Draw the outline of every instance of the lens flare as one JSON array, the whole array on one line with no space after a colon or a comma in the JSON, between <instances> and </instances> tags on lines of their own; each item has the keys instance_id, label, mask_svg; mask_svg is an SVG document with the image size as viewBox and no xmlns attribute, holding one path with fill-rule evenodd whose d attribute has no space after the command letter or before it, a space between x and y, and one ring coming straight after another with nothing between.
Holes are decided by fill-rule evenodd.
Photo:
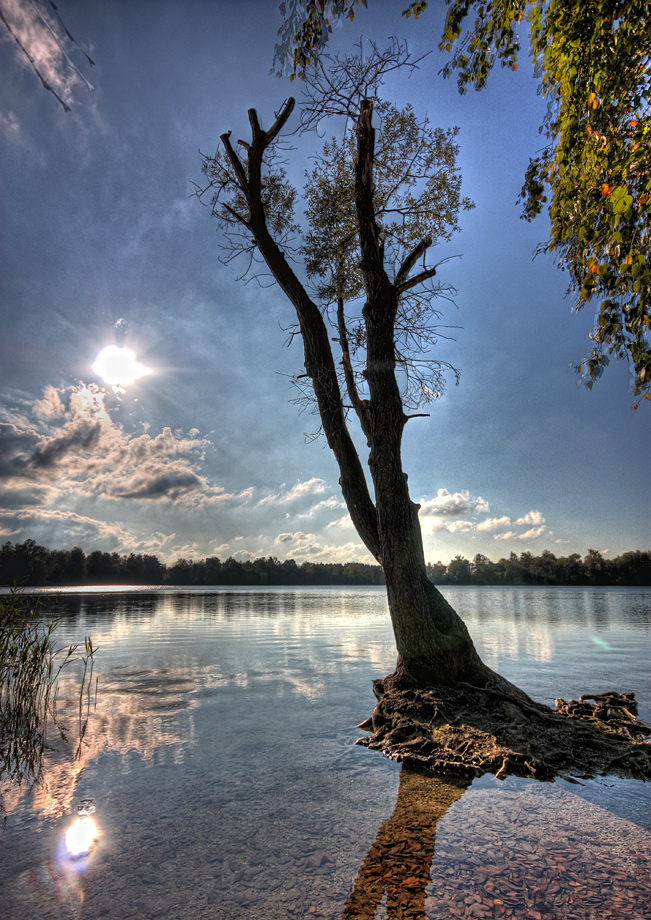
<instances>
[{"instance_id":1,"label":"lens flare","mask_svg":"<svg viewBox=\"0 0 651 920\"><path fill-rule=\"evenodd\" d=\"M88 854L93 844L100 834L93 818L88 815L83 815L76 818L71 826L66 833L65 838L65 842L68 853L72 858L78 858Z\"/></svg>"}]
</instances>

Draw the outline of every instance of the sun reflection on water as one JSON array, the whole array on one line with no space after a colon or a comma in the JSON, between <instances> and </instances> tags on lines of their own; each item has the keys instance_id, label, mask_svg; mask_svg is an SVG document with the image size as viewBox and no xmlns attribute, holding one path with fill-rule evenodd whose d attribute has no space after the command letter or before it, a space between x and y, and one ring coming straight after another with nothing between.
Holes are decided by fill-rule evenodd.
<instances>
[{"instance_id":1,"label":"sun reflection on water","mask_svg":"<svg viewBox=\"0 0 651 920\"><path fill-rule=\"evenodd\" d=\"M65 838L66 848L70 856L74 859L87 855L98 837L99 837L99 831L93 818L89 816L85 815L76 818L66 833Z\"/></svg>"}]
</instances>

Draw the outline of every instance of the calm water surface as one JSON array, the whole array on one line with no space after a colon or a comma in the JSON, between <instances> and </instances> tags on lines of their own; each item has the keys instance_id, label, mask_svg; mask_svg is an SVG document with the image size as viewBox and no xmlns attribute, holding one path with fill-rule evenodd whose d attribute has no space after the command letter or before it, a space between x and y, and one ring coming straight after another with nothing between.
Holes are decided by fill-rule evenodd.
<instances>
[{"instance_id":1,"label":"calm water surface","mask_svg":"<svg viewBox=\"0 0 651 920\"><path fill-rule=\"evenodd\" d=\"M610 779L578 785L483 777L464 789L441 779L419 777L354 744L360 732L354 727L373 711L372 680L394 669L395 652L383 588L248 589L65 592L60 601L71 614L60 634L62 644L92 636L96 646L97 701L79 761L59 742L49 756L45 787L5 791L6 825L0 836L0 916L18 920L38 918L160 918L196 920L327 918L565 918L650 920L651 916L651 784ZM464 617L484 660L540 700L612 689L636 691L642 717L651 722L651 589L447 588L444 594ZM65 852L64 837L82 799L94 802L100 838L87 859L72 861ZM74 682L62 686L61 710L74 704Z\"/></svg>"}]
</instances>

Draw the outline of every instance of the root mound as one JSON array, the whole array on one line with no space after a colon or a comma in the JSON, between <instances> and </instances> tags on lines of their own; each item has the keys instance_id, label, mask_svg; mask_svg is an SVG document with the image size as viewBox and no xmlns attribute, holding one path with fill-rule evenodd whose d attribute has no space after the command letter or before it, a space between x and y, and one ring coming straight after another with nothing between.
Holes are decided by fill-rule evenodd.
<instances>
[{"instance_id":1,"label":"root mound","mask_svg":"<svg viewBox=\"0 0 651 920\"><path fill-rule=\"evenodd\" d=\"M358 727L374 734L359 739L357 743L418 769L468 778L491 772L501 779L509 774L546 780L611 774L629 778L651 780L651 729L640 720L634 694L610 692L582 696L579 701L556 700L556 710L537 703L524 696L469 684L421 689L401 687L389 678L373 684L378 701L372 717Z\"/></svg>"}]
</instances>

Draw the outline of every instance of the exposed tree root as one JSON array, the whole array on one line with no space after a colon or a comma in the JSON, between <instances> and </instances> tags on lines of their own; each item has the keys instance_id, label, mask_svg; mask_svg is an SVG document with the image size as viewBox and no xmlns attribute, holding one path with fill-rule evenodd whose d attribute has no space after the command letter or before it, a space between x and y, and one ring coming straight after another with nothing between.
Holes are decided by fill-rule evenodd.
<instances>
[{"instance_id":1,"label":"exposed tree root","mask_svg":"<svg viewBox=\"0 0 651 920\"><path fill-rule=\"evenodd\" d=\"M373 684L378 701L372 717L358 727L373 734L356 742L390 758L414 767L466 778L491 773L502 779L509 774L552 781L558 776L568 779L609 774L638 779L651 779L651 729L639 719L635 694L610 692L582 696L579 701L556 700L556 710L536 703L520 691L514 692L464 683L451 687L429 687L422 689L402 686L391 677Z\"/></svg>"}]
</instances>

